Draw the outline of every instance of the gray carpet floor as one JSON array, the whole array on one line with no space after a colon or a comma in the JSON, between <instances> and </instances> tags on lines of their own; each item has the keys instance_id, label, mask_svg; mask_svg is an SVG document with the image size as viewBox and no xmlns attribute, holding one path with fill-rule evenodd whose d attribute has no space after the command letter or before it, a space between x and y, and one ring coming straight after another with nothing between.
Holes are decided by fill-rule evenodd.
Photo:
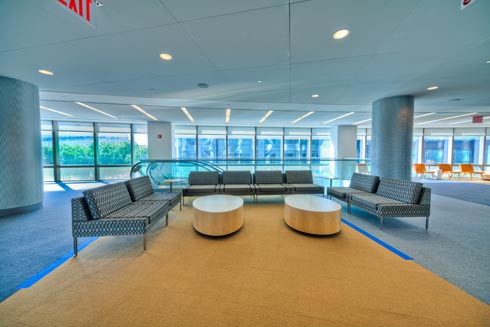
<instances>
[{"instance_id":1,"label":"gray carpet floor","mask_svg":"<svg viewBox=\"0 0 490 327\"><path fill-rule=\"evenodd\" d=\"M483 182L477 183L465 182L444 181L440 182L428 182L423 184L432 189L432 194L435 194L443 196L457 199L486 205L490 207L490 182Z\"/></svg>"},{"instance_id":2,"label":"gray carpet floor","mask_svg":"<svg viewBox=\"0 0 490 327\"><path fill-rule=\"evenodd\" d=\"M429 231L425 230L425 218L409 218L387 219L383 230L379 230L377 218L363 211L354 208L352 214L343 213L343 218L356 225L385 242L409 255L418 263L486 303L490 304L490 240L490 215L488 206L434 194L432 198L432 211ZM0 262L5 263L0 270L0 302L18 290L18 286L64 256L72 250L70 199L81 194L81 190L74 190L62 184L59 190L45 192L44 208L32 213L0 218ZM77 189L93 187L98 184L78 184ZM480 184L473 183L477 189Z\"/></svg>"}]
</instances>

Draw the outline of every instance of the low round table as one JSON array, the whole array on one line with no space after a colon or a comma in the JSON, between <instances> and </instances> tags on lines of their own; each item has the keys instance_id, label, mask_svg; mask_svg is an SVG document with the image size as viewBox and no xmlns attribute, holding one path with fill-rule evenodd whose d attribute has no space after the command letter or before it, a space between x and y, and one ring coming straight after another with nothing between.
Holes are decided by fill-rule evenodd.
<instances>
[{"instance_id":1,"label":"low round table","mask_svg":"<svg viewBox=\"0 0 490 327\"><path fill-rule=\"evenodd\" d=\"M285 206L284 219L287 225L296 230L310 234L321 235L326 235L338 233L341 229L341 206L336 202L323 198L311 195L293 195L285 197Z\"/></svg>"},{"instance_id":2,"label":"low round table","mask_svg":"<svg viewBox=\"0 0 490 327\"><path fill-rule=\"evenodd\" d=\"M243 200L239 197L228 195L211 195L197 198L193 202L193 227L200 233L211 236L221 236L230 234L240 229L243 225Z\"/></svg>"}]
</instances>

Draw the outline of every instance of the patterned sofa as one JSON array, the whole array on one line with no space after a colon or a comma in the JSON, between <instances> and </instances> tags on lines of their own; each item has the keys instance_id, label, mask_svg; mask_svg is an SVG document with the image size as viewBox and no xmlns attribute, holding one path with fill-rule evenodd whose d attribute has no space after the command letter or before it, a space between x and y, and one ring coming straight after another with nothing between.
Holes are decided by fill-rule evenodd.
<instances>
[{"instance_id":1,"label":"patterned sofa","mask_svg":"<svg viewBox=\"0 0 490 327\"><path fill-rule=\"evenodd\" d=\"M425 228L428 229L429 223L431 196L431 189L424 187L422 183L408 181L388 178L381 178L376 193L355 193L348 195L350 198L348 202L348 210L350 213L350 206L356 206L378 217L380 222L380 227L382 230L384 218L407 217L426 217L426 224Z\"/></svg>"},{"instance_id":2,"label":"patterned sofa","mask_svg":"<svg viewBox=\"0 0 490 327\"><path fill-rule=\"evenodd\" d=\"M379 184L380 178L377 176L370 175L357 173L353 173L350 183L349 187L327 187L327 196L330 198L334 197L338 199L346 202L349 208L349 204L350 196L354 194L369 194L376 193Z\"/></svg>"},{"instance_id":3,"label":"patterned sofa","mask_svg":"<svg viewBox=\"0 0 490 327\"><path fill-rule=\"evenodd\" d=\"M182 189L183 196L194 196L218 194L245 195L250 195L255 198L259 195L303 194L324 194L324 187L313 183L313 176L311 170L296 170L287 172L285 174L280 171L257 171L254 175L247 171L226 171L221 174L217 172L204 172L194 171L189 174L189 185Z\"/></svg>"},{"instance_id":4,"label":"patterned sofa","mask_svg":"<svg viewBox=\"0 0 490 327\"><path fill-rule=\"evenodd\" d=\"M83 192L83 197L73 198L71 202L72 206L72 231L74 247L74 256L78 255L78 237L110 236L143 234L143 247L146 251L146 233L149 228L157 223L161 218L165 217L168 224L168 211L180 201L180 194L162 194L150 192L151 182L148 187L149 179L141 178L126 183L122 182L91 189ZM131 191L128 190L128 184Z\"/></svg>"}]
</instances>

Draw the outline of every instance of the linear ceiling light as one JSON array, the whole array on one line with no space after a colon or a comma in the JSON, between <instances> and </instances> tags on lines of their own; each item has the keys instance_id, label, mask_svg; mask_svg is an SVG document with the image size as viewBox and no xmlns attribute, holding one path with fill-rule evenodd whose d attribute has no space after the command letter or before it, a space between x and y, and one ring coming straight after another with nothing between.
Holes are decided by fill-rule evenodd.
<instances>
[{"instance_id":1,"label":"linear ceiling light","mask_svg":"<svg viewBox=\"0 0 490 327\"><path fill-rule=\"evenodd\" d=\"M167 61L171 61L173 59L172 55L166 53L162 53L159 55L161 59Z\"/></svg>"},{"instance_id":2,"label":"linear ceiling light","mask_svg":"<svg viewBox=\"0 0 490 327\"><path fill-rule=\"evenodd\" d=\"M230 120L231 112L231 110L232 109L228 108L227 107L226 112L225 122L228 124Z\"/></svg>"},{"instance_id":3,"label":"linear ceiling light","mask_svg":"<svg viewBox=\"0 0 490 327\"><path fill-rule=\"evenodd\" d=\"M346 114L345 114L330 120L326 121L325 121L321 124L327 124L336 120L346 117L355 113L356 112L350 112Z\"/></svg>"},{"instance_id":4,"label":"linear ceiling light","mask_svg":"<svg viewBox=\"0 0 490 327\"><path fill-rule=\"evenodd\" d=\"M191 122L194 122L194 118L191 116L186 107L181 107L181 109L187 117Z\"/></svg>"},{"instance_id":5,"label":"linear ceiling light","mask_svg":"<svg viewBox=\"0 0 490 327\"><path fill-rule=\"evenodd\" d=\"M415 119L431 115L435 114L435 112L431 112L433 113L429 113L416 116L413 118Z\"/></svg>"},{"instance_id":6,"label":"linear ceiling light","mask_svg":"<svg viewBox=\"0 0 490 327\"><path fill-rule=\"evenodd\" d=\"M101 110L88 105L81 102L73 102L75 103L86 108L97 112L110 117L116 119L118 118Z\"/></svg>"},{"instance_id":7,"label":"linear ceiling light","mask_svg":"<svg viewBox=\"0 0 490 327\"><path fill-rule=\"evenodd\" d=\"M273 110L269 110L260 120L259 122L260 124L264 122L273 112Z\"/></svg>"},{"instance_id":8,"label":"linear ceiling light","mask_svg":"<svg viewBox=\"0 0 490 327\"><path fill-rule=\"evenodd\" d=\"M426 90L431 91L436 90L440 87L436 86L430 86L426 88L428 89Z\"/></svg>"},{"instance_id":9,"label":"linear ceiling light","mask_svg":"<svg viewBox=\"0 0 490 327\"><path fill-rule=\"evenodd\" d=\"M159 119L156 118L152 115L148 113L144 110L138 106L136 105L131 105L131 107L139 111L150 118L156 121Z\"/></svg>"},{"instance_id":10,"label":"linear ceiling light","mask_svg":"<svg viewBox=\"0 0 490 327\"><path fill-rule=\"evenodd\" d=\"M40 108L45 110L53 112L59 114L64 115L69 117L73 117L73 115L69 114L56 110L43 106L40 106Z\"/></svg>"},{"instance_id":11,"label":"linear ceiling light","mask_svg":"<svg viewBox=\"0 0 490 327\"><path fill-rule=\"evenodd\" d=\"M471 113L460 115L449 117L444 118L435 120L429 121L418 123L418 125L420 125L435 122L447 120L463 117L471 115L474 115L478 113L479 112L474 112L472 113Z\"/></svg>"},{"instance_id":12,"label":"linear ceiling light","mask_svg":"<svg viewBox=\"0 0 490 327\"><path fill-rule=\"evenodd\" d=\"M294 124L307 117L313 114L314 112L315 111L311 111L298 118L290 123L290 124Z\"/></svg>"},{"instance_id":13,"label":"linear ceiling light","mask_svg":"<svg viewBox=\"0 0 490 327\"><path fill-rule=\"evenodd\" d=\"M356 125L364 123L373 120L371 119L365 119L367 120L363 120L358 122L353 123L353 125Z\"/></svg>"}]
</instances>

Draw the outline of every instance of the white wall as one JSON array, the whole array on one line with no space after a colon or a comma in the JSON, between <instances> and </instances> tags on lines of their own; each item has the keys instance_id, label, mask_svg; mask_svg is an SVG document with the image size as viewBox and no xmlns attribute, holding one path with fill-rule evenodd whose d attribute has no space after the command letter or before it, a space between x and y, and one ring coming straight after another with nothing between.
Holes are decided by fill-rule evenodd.
<instances>
[{"instance_id":1,"label":"white wall","mask_svg":"<svg viewBox=\"0 0 490 327\"><path fill-rule=\"evenodd\" d=\"M169 122L160 122L152 121L148 123L148 159L152 160L165 159L172 159L173 132L173 125Z\"/></svg>"}]
</instances>

